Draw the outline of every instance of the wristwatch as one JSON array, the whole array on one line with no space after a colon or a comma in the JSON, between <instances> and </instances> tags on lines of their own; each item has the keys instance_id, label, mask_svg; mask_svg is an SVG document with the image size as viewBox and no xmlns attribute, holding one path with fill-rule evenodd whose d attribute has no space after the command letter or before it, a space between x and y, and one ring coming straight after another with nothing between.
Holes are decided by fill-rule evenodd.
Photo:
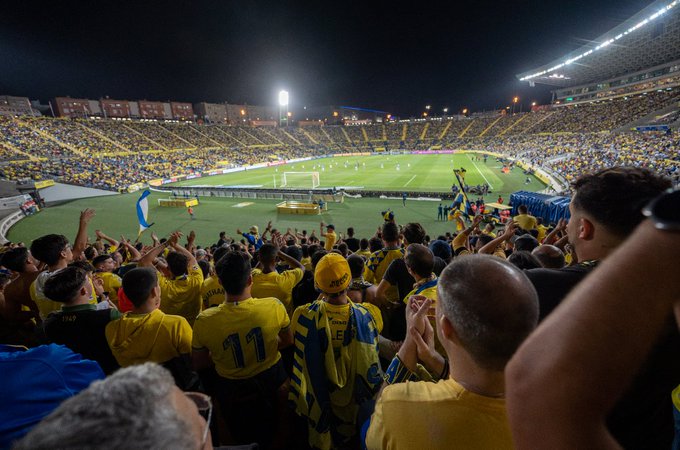
<instances>
[{"instance_id":1,"label":"wristwatch","mask_svg":"<svg viewBox=\"0 0 680 450\"><path fill-rule=\"evenodd\" d=\"M666 231L680 231L680 189L671 189L651 201L642 209L642 214L653 221L655 228Z\"/></svg>"}]
</instances>

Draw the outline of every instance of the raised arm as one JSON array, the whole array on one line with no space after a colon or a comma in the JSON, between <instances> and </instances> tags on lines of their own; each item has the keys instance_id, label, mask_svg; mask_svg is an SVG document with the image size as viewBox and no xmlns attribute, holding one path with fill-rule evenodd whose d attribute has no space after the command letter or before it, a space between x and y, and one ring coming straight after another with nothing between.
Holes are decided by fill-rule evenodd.
<instances>
[{"instance_id":1,"label":"raised arm","mask_svg":"<svg viewBox=\"0 0 680 450\"><path fill-rule=\"evenodd\" d=\"M82 255L84 251L87 246L88 237L87 236L87 228L90 221L95 215L95 210L88 208L81 212L79 222L79 226L75 240L72 249L73 256L73 260L80 260Z\"/></svg>"},{"instance_id":2,"label":"raised arm","mask_svg":"<svg viewBox=\"0 0 680 450\"><path fill-rule=\"evenodd\" d=\"M463 230L454 238L453 243L453 247L454 251L460 248L466 247L468 237L477 226L478 226L482 219L482 215L478 215L473 218L471 226Z\"/></svg>"},{"instance_id":3,"label":"raised arm","mask_svg":"<svg viewBox=\"0 0 680 450\"><path fill-rule=\"evenodd\" d=\"M184 254L188 259L188 266L196 266L197 262L193 254L185 248L183 246L179 245L178 241L181 236L181 232L174 232L169 241L173 238L171 245L173 249L179 253Z\"/></svg>"},{"instance_id":4,"label":"raised arm","mask_svg":"<svg viewBox=\"0 0 680 450\"><path fill-rule=\"evenodd\" d=\"M120 242L110 237L105 234L100 230L95 230L95 233L98 239L104 240L108 242L112 247L119 247L120 243Z\"/></svg>"},{"instance_id":5,"label":"raised arm","mask_svg":"<svg viewBox=\"0 0 680 450\"><path fill-rule=\"evenodd\" d=\"M620 448L609 433L605 423L606 415L626 389L652 348L680 299L680 278L677 273L677 256L680 251L680 233L657 230L650 221L646 221L612 254L569 294L560 305L523 344L507 366L506 373L509 418L515 445L518 449L562 449L573 448L606 449Z\"/></svg>"},{"instance_id":6,"label":"raised arm","mask_svg":"<svg viewBox=\"0 0 680 450\"><path fill-rule=\"evenodd\" d=\"M483 254L493 254L496 250L498 246L511 239L511 238L515 233L517 226L516 222L510 221L505 228L504 233L499 236L480 248L478 253Z\"/></svg>"},{"instance_id":7,"label":"raised arm","mask_svg":"<svg viewBox=\"0 0 680 450\"><path fill-rule=\"evenodd\" d=\"M154 261L167 247L177 243L179 237L174 232L168 240L161 244L156 245L146 253L142 256L138 263L138 267L148 267L153 266Z\"/></svg>"},{"instance_id":8,"label":"raised arm","mask_svg":"<svg viewBox=\"0 0 680 450\"><path fill-rule=\"evenodd\" d=\"M305 270L304 265L299 261L283 252L283 251L279 250L278 253L278 257L283 261L290 267L293 269L299 268L300 269Z\"/></svg>"},{"instance_id":9,"label":"raised arm","mask_svg":"<svg viewBox=\"0 0 680 450\"><path fill-rule=\"evenodd\" d=\"M552 244L559 239L561 234L566 228L568 221L565 219L560 219L554 229L547 235L545 237L542 243L547 244Z\"/></svg>"}]
</instances>

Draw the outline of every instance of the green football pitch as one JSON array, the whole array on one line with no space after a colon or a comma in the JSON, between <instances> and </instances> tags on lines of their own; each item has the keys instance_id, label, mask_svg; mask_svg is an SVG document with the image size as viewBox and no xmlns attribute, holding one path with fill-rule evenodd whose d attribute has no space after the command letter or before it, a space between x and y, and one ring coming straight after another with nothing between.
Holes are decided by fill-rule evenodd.
<instances>
[{"instance_id":1,"label":"green football pitch","mask_svg":"<svg viewBox=\"0 0 680 450\"><path fill-rule=\"evenodd\" d=\"M487 163L472 160L473 154L451 155L392 155L361 157L334 157L185 181L177 184L188 185L245 185L267 187L280 186L284 172L319 172L320 187L342 186L395 191L398 197L402 191L435 191L448 192L454 181L452 168L466 167L466 184L473 185L488 182L493 192L485 200L494 202L500 193L507 202L511 193L520 190L538 191L546 187L532 176L529 184L525 184L526 177L518 167L508 174L500 173L501 165L493 158L488 158ZM201 198L199 206L195 207L195 220L191 221L185 208L158 207L158 199L167 198L167 194L154 192L149 198L149 220L155 223L151 229L162 237L175 230L196 231L198 245L206 246L216 242L221 230L234 237L237 228L246 229L255 223L262 229L270 219L278 229L318 230L320 220L334 224L343 234L348 226L353 226L358 237L371 237L382 222L381 212L389 208L393 210L399 223L420 222L433 238L453 229L453 223L437 221L437 208L440 202L408 199L403 207L401 199L346 198L344 203L331 203L327 212L317 216L277 214L276 200L262 200L219 198ZM28 243L35 238L48 233L64 234L70 239L75 238L80 210L93 207L97 212L89 231L90 239L94 240L94 232L97 228L118 239L121 234L133 239L137 236L138 225L135 206L139 193L75 200L55 207L51 207L21 221L12 228L7 236L11 241ZM288 178L288 187L311 187L311 176ZM141 239L147 243L150 239L147 231Z\"/></svg>"}]
</instances>

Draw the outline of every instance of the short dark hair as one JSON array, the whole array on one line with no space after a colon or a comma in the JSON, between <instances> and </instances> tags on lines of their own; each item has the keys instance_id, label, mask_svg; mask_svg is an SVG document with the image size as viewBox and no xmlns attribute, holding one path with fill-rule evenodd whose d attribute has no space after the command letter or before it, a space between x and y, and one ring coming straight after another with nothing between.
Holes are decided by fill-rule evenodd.
<instances>
[{"instance_id":1,"label":"short dark hair","mask_svg":"<svg viewBox=\"0 0 680 450\"><path fill-rule=\"evenodd\" d=\"M313 253L311 259L312 267L315 268L318 263L328 252L324 249L319 249Z\"/></svg>"},{"instance_id":2,"label":"short dark hair","mask_svg":"<svg viewBox=\"0 0 680 450\"><path fill-rule=\"evenodd\" d=\"M80 267L70 266L53 273L45 282L43 290L44 294L49 300L67 303L73 300L78 294L78 292L89 279L87 273Z\"/></svg>"},{"instance_id":3,"label":"short dark hair","mask_svg":"<svg viewBox=\"0 0 680 450\"><path fill-rule=\"evenodd\" d=\"M542 267L540 261L528 251L524 250L516 250L509 256L507 260L512 264L520 269L525 270L531 269L538 268Z\"/></svg>"},{"instance_id":4,"label":"short dark hair","mask_svg":"<svg viewBox=\"0 0 680 450\"><path fill-rule=\"evenodd\" d=\"M270 243L266 243L262 245L258 251L258 259L263 263L272 263L276 261L277 254L279 249L276 245Z\"/></svg>"},{"instance_id":5,"label":"short dark hair","mask_svg":"<svg viewBox=\"0 0 680 450\"><path fill-rule=\"evenodd\" d=\"M495 239L491 236L486 234L480 234L477 238L478 241L480 246L483 246L489 243Z\"/></svg>"},{"instance_id":6,"label":"short dark hair","mask_svg":"<svg viewBox=\"0 0 680 450\"><path fill-rule=\"evenodd\" d=\"M231 248L225 247L219 247L214 251L213 256L213 260L215 264L227 253L232 250L229 249Z\"/></svg>"},{"instance_id":7,"label":"short dark hair","mask_svg":"<svg viewBox=\"0 0 680 450\"><path fill-rule=\"evenodd\" d=\"M359 244L361 250L365 250L368 249L369 245L369 240L365 238L362 238L359 243Z\"/></svg>"},{"instance_id":8,"label":"short dark hair","mask_svg":"<svg viewBox=\"0 0 680 450\"><path fill-rule=\"evenodd\" d=\"M524 273L505 260L491 255L471 255L464 258L457 258L442 271L438 283L438 306L454 328L462 345L479 366L489 370L502 371L509 360L522 342L536 326L538 318L538 296L532 284Z\"/></svg>"},{"instance_id":9,"label":"short dark hair","mask_svg":"<svg viewBox=\"0 0 680 450\"><path fill-rule=\"evenodd\" d=\"M409 269L419 276L424 278L430 276L434 268L434 256L431 250L427 247L421 244L410 244L406 249L406 253L404 257L404 262Z\"/></svg>"},{"instance_id":10,"label":"short dark hair","mask_svg":"<svg viewBox=\"0 0 680 450\"><path fill-rule=\"evenodd\" d=\"M109 259L111 259L114 257L110 254L101 254L103 255L99 255L92 260L92 264L96 269L98 265L103 263Z\"/></svg>"},{"instance_id":11,"label":"short dark hair","mask_svg":"<svg viewBox=\"0 0 680 450\"><path fill-rule=\"evenodd\" d=\"M352 278L357 278L361 276L364 270L365 264L365 260L360 256L355 254L351 254L347 259L351 272Z\"/></svg>"},{"instance_id":12,"label":"short dark hair","mask_svg":"<svg viewBox=\"0 0 680 450\"><path fill-rule=\"evenodd\" d=\"M410 244L422 244L424 241L426 233L424 228L418 223L407 223L403 228L402 232L405 240Z\"/></svg>"},{"instance_id":13,"label":"short dark hair","mask_svg":"<svg viewBox=\"0 0 680 450\"><path fill-rule=\"evenodd\" d=\"M230 252L224 255L217 264L215 269L222 286L227 294L238 295L242 293L247 286L247 280L251 273L250 259L246 253L240 252Z\"/></svg>"},{"instance_id":14,"label":"short dark hair","mask_svg":"<svg viewBox=\"0 0 680 450\"><path fill-rule=\"evenodd\" d=\"M202 260L197 263L203 274L204 279L208 277L210 272L210 263L206 260Z\"/></svg>"},{"instance_id":15,"label":"short dark hair","mask_svg":"<svg viewBox=\"0 0 680 450\"><path fill-rule=\"evenodd\" d=\"M528 213L528 209L526 205L523 204L518 206L518 213L521 214L526 214Z\"/></svg>"},{"instance_id":16,"label":"short dark hair","mask_svg":"<svg viewBox=\"0 0 680 450\"><path fill-rule=\"evenodd\" d=\"M95 268L92 264L85 260L77 260L79 261L74 261L68 264L68 267L76 267L81 269L89 273L94 273L96 269Z\"/></svg>"},{"instance_id":17,"label":"short dark hair","mask_svg":"<svg viewBox=\"0 0 680 450\"><path fill-rule=\"evenodd\" d=\"M381 249L382 249L382 241L380 238L374 237L369 240L369 251L372 253Z\"/></svg>"},{"instance_id":18,"label":"short dark hair","mask_svg":"<svg viewBox=\"0 0 680 450\"><path fill-rule=\"evenodd\" d=\"M584 211L613 233L621 237L629 235L644 219L641 210L645 204L672 186L670 180L644 168L634 167L613 167L579 177L572 185L575 192L571 200L573 208Z\"/></svg>"},{"instance_id":19,"label":"short dark hair","mask_svg":"<svg viewBox=\"0 0 680 450\"><path fill-rule=\"evenodd\" d=\"M53 265L57 263L61 257L60 254L69 243L68 239L64 235L48 234L35 239L32 243L30 249L32 255L38 260L48 265Z\"/></svg>"},{"instance_id":20,"label":"short dark hair","mask_svg":"<svg viewBox=\"0 0 680 450\"><path fill-rule=\"evenodd\" d=\"M154 287L158 286L158 277L155 269L151 267L137 267L127 272L122 279L122 285L123 291L135 307L140 307L147 301Z\"/></svg>"},{"instance_id":21,"label":"short dark hair","mask_svg":"<svg viewBox=\"0 0 680 450\"><path fill-rule=\"evenodd\" d=\"M84 253L86 259L91 260L95 257L96 250L93 246L89 246L84 250L83 254Z\"/></svg>"},{"instance_id":22,"label":"short dark hair","mask_svg":"<svg viewBox=\"0 0 680 450\"><path fill-rule=\"evenodd\" d=\"M347 234L349 237L353 237L354 233L354 228L352 227L348 227L347 230Z\"/></svg>"},{"instance_id":23,"label":"short dark hair","mask_svg":"<svg viewBox=\"0 0 680 450\"><path fill-rule=\"evenodd\" d=\"M303 252L301 248L297 246L293 245L288 245L284 251L287 255L293 258L299 262L301 260L303 256Z\"/></svg>"},{"instance_id":24,"label":"short dark hair","mask_svg":"<svg viewBox=\"0 0 680 450\"><path fill-rule=\"evenodd\" d=\"M382 227L382 237L383 241L388 242L393 242L399 240L399 229L395 222L385 222Z\"/></svg>"},{"instance_id":25,"label":"short dark hair","mask_svg":"<svg viewBox=\"0 0 680 450\"><path fill-rule=\"evenodd\" d=\"M182 253L178 252L170 252L166 257L167 264L170 270L175 277L181 276L188 273L188 264L189 260L187 256Z\"/></svg>"},{"instance_id":26,"label":"short dark hair","mask_svg":"<svg viewBox=\"0 0 680 450\"><path fill-rule=\"evenodd\" d=\"M28 259L29 253L28 249L24 247L17 247L12 249L11 249L2 254L1 264L5 267L15 272L24 272L26 264Z\"/></svg>"}]
</instances>

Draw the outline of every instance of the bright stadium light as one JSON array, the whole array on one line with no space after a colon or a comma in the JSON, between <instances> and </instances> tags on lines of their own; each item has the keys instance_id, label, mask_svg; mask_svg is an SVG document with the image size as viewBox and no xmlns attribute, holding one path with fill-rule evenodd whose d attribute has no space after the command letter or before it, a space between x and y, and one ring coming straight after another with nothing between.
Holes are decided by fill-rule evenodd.
<instances>
[{"instance_id":1,"label":"bright stadium light","mask_svg":"<svg viewBox=\"0 0 680 450\"><path fill-rule=\"evenodd\" d=\"M286 120L286 126L288 126L289 122L288 118L290 117L288 110L289 99L289 95L288 91L284 90L280 91L278 96L279 104L279 126L282 126L283 121ZM285 107L286 114L284 117L283 111Z\"/></svg>"},{"instance_id":2,"label":"bright stadium light","mask_svg":"<svg viewBox=\"0 0 680 450\"><path fill-rule=\"evenodd\" d=\"M425 108L426 110L430 110L431 109L431 105L426 105Z\"/></svg>"},{"instance_id":3,"label":"bright stadium light","mask_svg":"<svg viewBox=\"0 0 680 450\"><path fill-rule=\"evenodd\" d=\"M548 73L553 72L573 63L595 52L608 47L611 44L643 27L669 11L680 4L680 0L674 0L651 15L632 26L625 31L603 42L594 48L564 61L552 67L533 74L522 77L519 81L525 81L542 76Z\"/></svg>"},{"instance_id":4,"label":"bright stadium light","mask_svg":"<svg viewBox=\"0 0 680 450\"><path fill-rule=\"evenodd\" d=\"M289 102L289 95L288 91L282 90L281 92L280 90L278 97L280 106L287 106Z\"/></svg>"}]
</instances>

